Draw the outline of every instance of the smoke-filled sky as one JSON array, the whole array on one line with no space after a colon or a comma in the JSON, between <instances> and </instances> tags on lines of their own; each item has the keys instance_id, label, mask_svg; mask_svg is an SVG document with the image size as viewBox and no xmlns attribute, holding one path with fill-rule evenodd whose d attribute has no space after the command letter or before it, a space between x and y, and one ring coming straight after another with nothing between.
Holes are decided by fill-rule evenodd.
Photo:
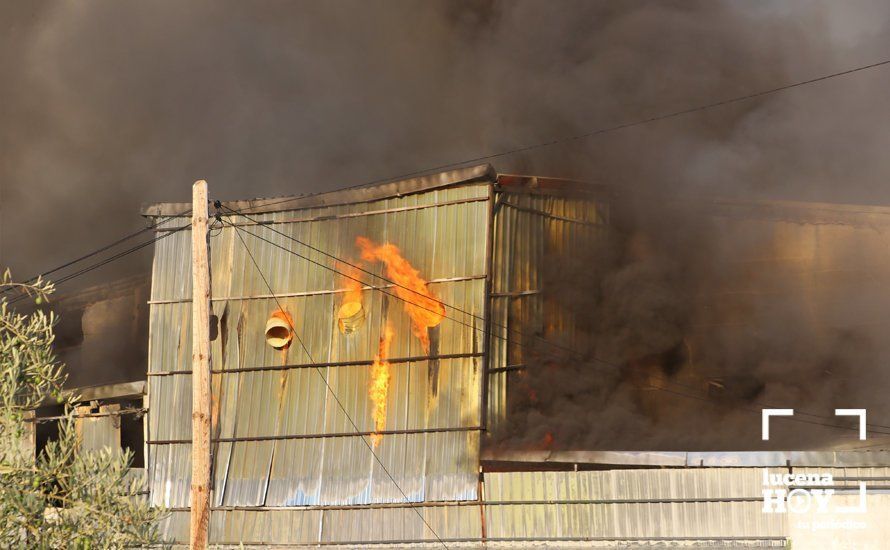
<instances>
[{"instance_id":1,"label":"smoke-filled sky","mask_svg":"<svg viewBox=\"0 0 890 550\"><path fill-rule=\"evenodd\" d=\"M483 2L243 1L53 2L35 1L0 4L0 262L24 278L110 241L144 224L137 214L141 202L188 200L192 181L207 178L214 198L244 198L330 190L752 92L890 58L886 1ZM790 91L780 95L496 160L496 169L589 179L640 191L890 203L887 90L890 86L890 68L882 68ZM95 273L88 283L145 269L150 255L146 250L137 261L119 262Z\"/></svg>"}]
</instances>

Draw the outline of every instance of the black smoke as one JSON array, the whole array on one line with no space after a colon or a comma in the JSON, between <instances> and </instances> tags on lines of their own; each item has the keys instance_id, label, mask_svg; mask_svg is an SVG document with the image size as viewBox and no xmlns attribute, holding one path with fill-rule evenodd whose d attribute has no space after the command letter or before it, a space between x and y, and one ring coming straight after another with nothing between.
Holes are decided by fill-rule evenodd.
<instances>
[{"instance_id":1,"label":"black smoke","mask_svg":"<svg viewBox=\"0 0 890 550\"><path fill-rule=\"evenodd\" d=\"M772 206L723 205L691 200L654 200L650 194L643 199L626 196L615 200L611 230L582 246L549 255L542 265L543 315L570 319L577 332L548 333L546 328L535 338L526 337L520 363L526 368L509 373L507 417L496 433L496 443L505 449L592 449L683 450L798 449L869 445L858 440L855 421L833 415L837 408L867 408L870 422L886 425L890 414L884 394L890 378L885 368L890 356L884 333L890 318L890 261L872 253L885 245L890 219L886 212L881 227L865 214L842 222L810 206L785 206L777 216ZM776 420L769 443L761 442L761 408L794 408L795 420ZM886 427L874 427L871 438L889 431Z\"/></svg>"},{"instance_id":2,"label":"black smoke","mask_svg":"<svg viewBox=\"0 0 890 550\"><path fill-rule=\"evenodd\" d=\"M64 3L34 0L0 5L0 262L23 278L97 247L144 224L137 214L141 202L187 201L193 180L208 179L213 199L244 198L329 190L697 106L884 59L888 51L888 5L875 1L718 1L306 2L173 1ZM496 159L500 171L568 177L608 184L653 203L658 197L703 196L813 200L874 204L889 203L886 93L890 71L877 69L721 108ZM650 362L687 353L681 345L702 310L684 307L723 282L723 249L700 228L673 222L654 230L644 208L603 245L609 259L586 286L597 350L623 365L645 351ZM799 357L783 358L782 365L847 365L859 361L836 353L868 353L869 341L856 331L839 331ZM718 345L730 333L692 351L717 358L709 362L725 380L758 353L785 353L778 344ZM146 272L151 254L146 251L72 282L70 288ZM792 300L769 317L786 339L817 340L799 320L805 300ZM603 418L586 398L566 398L587 427ZM770 397L766 374L724 385ZM629 395L628 428L649 422ZM568 274L598 263L593 250L589 262L564 266ZM660 312L657 318L625 314L624 307ZM684 246L689 239L712 255ZM612 380L617 397L626 385Z\"/></svg>"},{"instance_id":3,"label":"black smoke","mask_svg":"<svg viewBox=\"0 0 890 550\"><path fill-rule=\"evenodd\" d=\"M192 181L207 178L214 198L243 198L329 190L693 106L875 61L887 55L887 5L880 2L643 2L531 1L509 2L236 2L64 3L41 1L6 3L1 8L0 97L0 257L20 277L29 276L140 227L140 203L188 200ZM572 177L634 188L713 195L784 197L869 203L890 201L884 177L887 168L884 97L889 71L877 70L742 104L495 160L500 170ZM117 262L81 281L91 283L146 270L150 252L128 262Z\"/></svg>"}]
</instances>

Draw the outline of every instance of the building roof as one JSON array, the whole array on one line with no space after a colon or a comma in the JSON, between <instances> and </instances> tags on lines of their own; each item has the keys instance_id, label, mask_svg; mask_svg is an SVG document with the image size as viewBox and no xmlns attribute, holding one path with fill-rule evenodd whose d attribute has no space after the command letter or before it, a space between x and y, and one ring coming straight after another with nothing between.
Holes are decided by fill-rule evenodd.
<instances>
[{"instance_id":1,"label":"building roof","mask_svg":"<svg viewBox=\"0 0 890 550\"><path fill-rule=\"evenodd\" d=\"M546 194L581 193L608 193L608 186L568 179L510 174L500 174L488 163L474 166L450 170L403 179L359 185L327 192L242 200L224 201L224 205L230 209L256 214L346 205L401 197L413 194L471 183L486 182L511 190L524 190ZM155 203L142 206L141 214L145 216L177 216L190 211L191 203Z\"/></svg>"},{"instance_id":2,"label":"building roof","mask_svg":"<svg viewBox=\"0 0 890 550\"><path fill-rule=\"evenodd\" d=\"M334 206L367 202L396 197L478 181L496 182L496 174L489 164L474 166L392 181L356 186L328 192L244 200L226 201L222 203L229 208L254 214ZM191 203L157 203L144 206L141 212L143 216L167 216L178 215L191 209Z\"/></svg>"},{"instance_id":3,"label":"building roof","mask_svg":"<svg viewBox=\"0 0 890 550\"><path fill-rule=\"evenodd\" d=\"M614 198L617 194L610 185L570 179L499 173L489 164L481 164L406 178L363 184L326 192L223 201L227 208L251 214L258 214L363 203L473 183L488 182L504 190L546 194L595 195L601 198ZM699 206L718 216L818 224L839 224L857 226L879 226L890 225L890 206L801 201L676 197L682 202ZM143 205L140 212L144 216L185 216L190 213L191 203L181 202L163 202Z\"/></svg>"}]
</instances>

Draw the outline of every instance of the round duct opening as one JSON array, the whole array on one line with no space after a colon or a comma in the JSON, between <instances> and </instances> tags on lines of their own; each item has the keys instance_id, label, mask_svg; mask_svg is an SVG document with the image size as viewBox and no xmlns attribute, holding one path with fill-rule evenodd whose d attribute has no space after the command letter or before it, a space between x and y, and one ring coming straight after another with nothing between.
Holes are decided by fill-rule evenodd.
<instances>
[{"instance_id":1,"label":"round duct opening","mask_svg":"<svg viewBox=\"0 0 890 550\"><path fill-rule=\"evenodd\" d=\"M266 324L265 333L265 337L267 344L276 349L283 349L289 346L293 338L292 321L290 317L287 313L277 310L271 315Z\"/></svg>"},{"instance_id":2,"label":"round duct opening","mask_svg":"<svg viewBox=\"0 0 890 550\"><path fill-rule=\"evenodd\" d=\"M338 311L338 326L341 333L346 334L351 334L360 328L365 318L365 314L361 302L351 301L343 304Z\"/></svg>"}]
</instances>

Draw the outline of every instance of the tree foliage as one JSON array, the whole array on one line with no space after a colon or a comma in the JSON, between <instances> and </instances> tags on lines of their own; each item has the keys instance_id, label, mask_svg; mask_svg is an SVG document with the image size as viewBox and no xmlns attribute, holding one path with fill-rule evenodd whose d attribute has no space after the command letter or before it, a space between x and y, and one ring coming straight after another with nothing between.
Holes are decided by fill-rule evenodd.
<instances>
[{"instance_id":1,"label":"tree foliage","mask_svg":"<svg viewBox=\"0 0 890 550\"><path fill-rule=\"evenodd\" d=\"M9 307L8 297L24 293L40 305L54 289L52 283L39 279L32 283L14 283L7 270L0 281L0 545L5 548L120 548L152 544L158 541L157 522L163 511L149 506L142 492L143 482L130 475L128 468L132 453L107 449L97 452L79 452L74 407L78 396L62 390L66 375L53 353L55 315L37 309L29 314L18 313ZM30 442L34 410L47 399L52 399L64 406L64 416L58 421L59 437L49 443L36 458Z\"/></svg>"}]
</instances>

